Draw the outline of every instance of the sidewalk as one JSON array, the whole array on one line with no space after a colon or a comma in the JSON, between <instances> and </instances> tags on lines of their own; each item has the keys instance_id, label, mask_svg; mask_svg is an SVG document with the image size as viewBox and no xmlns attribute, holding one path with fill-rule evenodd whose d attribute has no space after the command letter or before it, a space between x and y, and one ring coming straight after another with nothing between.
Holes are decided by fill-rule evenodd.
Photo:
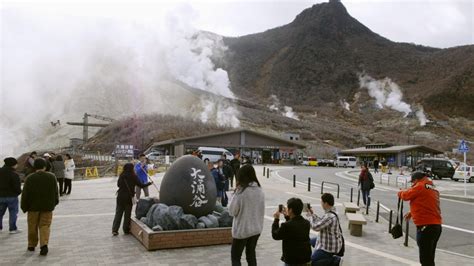
<instances>
[{"instance_id":1,"label":"sidewalk","mask_svg":"<svg viewBox=\"0 0 474 266\"><path fill-rule=\"evenodd\" d=\"M0 235L0 265L36 264L49 265L98 265L121 264L146 265L230 265L230 245L190 248L147 252L133 236L120 234L117 238L111 236L111 227L115 205L116 178L103 178L95 180L73 182L73 190L70 196L63 198L54 213L50 243L50 252L47 257L38 256L38 251L33 253L26 251L27 238L25 214L20 214L18 225L24 231L16 235L11 235L4 231ZM341 199L336 199L336 207L339 213L346 242L346 253L343 265L418 265L418 250L415 243L410 239L409 247L403 247L403 239L393 240L387 232L388 224L381 219L381 223L374 223L375 218L372 213L367 217L368 223L364 228L363 237L351 237L347 228L347 222L340 203L348 200L348 195L341 195ZM310 202L317 213L322 213L319 191L307 192L306 187L300 186L293 188L291 182L272 175L269 179L262 177L263 168L257 166L256 170L266 195L266 214L264 228L257 247L258 265L281 265L281 242L272 240L270 231L273 219L272 214L279 204L284 204L289 197L299 197L305 202ZM440 265L470 265L470 260L444 253L438 252L436 262ZM150 191L155 196L157 191L151 186ZM156 184L160 183L161 177L155 177Z\"/></svg>"}]
</instances>

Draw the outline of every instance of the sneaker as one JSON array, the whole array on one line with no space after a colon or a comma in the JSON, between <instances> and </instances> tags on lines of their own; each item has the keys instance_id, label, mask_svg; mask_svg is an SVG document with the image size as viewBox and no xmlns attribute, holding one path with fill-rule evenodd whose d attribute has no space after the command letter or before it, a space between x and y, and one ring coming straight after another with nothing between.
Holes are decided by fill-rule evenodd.
<instances>
[{"instance_id":1,"label":"sneaker","mask_svg":"<svg viewBox=\"0 0 474 266\"><path fill-rule=\"evenodd\" d=\"M9 231L10 234L17 234L22 232L22 230L18 229L17 230Z\"/></svg>"},{"instance_id":2,"label":"sneaker","mask_svg":"<svg viewBox=\"0 0 474 266\"><path fill-rule=\"evenodd\" d=\"M28 247L27 250L30 251L34 251L35 249L35 247Z\"/></svg>"},{"instance_id":3,"label":"sneaker","mask_svg":"<svg viewBox=\"0 0 474 266\"><path fill-rule=\"evenodd\" d=\"M48 247L49 246L45 245L41 247L40 250L40 255L45 256L48 254Z\"/></svg>"},{"instance_id":4,"label":"sneaker","mask_svg":"<svg viewBox=\"0 0 474 266\"><path fill-rule=\"evenodd\" d=\"M119 233L117 232L112 232L113 237L114 236L118 236Z\"/></svg>"}]
</instances>

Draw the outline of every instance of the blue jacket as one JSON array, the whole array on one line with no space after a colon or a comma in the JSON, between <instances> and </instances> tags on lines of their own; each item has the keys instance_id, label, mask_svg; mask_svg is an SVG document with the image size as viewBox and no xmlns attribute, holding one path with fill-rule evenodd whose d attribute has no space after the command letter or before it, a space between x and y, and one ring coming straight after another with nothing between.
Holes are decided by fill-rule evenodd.
<instances>
[{"instance_id":1,"label":"blue jacket","mask_svg":"<svg viewBox=\"0 0 474 266\"><path fill-rule=\"evenodd\" d=\"M147 174L148 168L147 170L147 165L144 165L143 168L140 162L135 165L135 171L138 177L139 181L143 184L147 184L148 182L148 178Z\"/></svg>"}]
</instances>

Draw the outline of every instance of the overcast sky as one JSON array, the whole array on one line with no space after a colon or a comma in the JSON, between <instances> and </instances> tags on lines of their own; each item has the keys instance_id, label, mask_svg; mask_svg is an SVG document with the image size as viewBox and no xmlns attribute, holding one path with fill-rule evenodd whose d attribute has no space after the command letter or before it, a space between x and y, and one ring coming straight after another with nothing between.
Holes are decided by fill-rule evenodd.
<instances>
[{"instance_id":1,"label":"overcast sky","mask_svg":"<svg viewBox=\"0 0 474 266\"><path fill-rule=\"evenodd\" d=\"M21 1L1 0L2 7L24 7L35 10L44 10L51 13L84 16L116 17L133 20L138 19L152 19L163 14L164 10L186 10L186 15L191 9L193 15L189 17L195 27L228 36L239 36L259 32L291 22L298 13L316 3L327 1L296 0L292 1L270 0L260 0L256 1L244 0L184 1L134 0L73 0L49 1L39 0L34 2L30 1ZM401 42L408 42L437 47L447 47L470 44L474 43L474 24L473 20L474 6L474 0L372 0L347 0L343 2L350 14L375 32L394 41Z\"/></svg>"}]
</instances>

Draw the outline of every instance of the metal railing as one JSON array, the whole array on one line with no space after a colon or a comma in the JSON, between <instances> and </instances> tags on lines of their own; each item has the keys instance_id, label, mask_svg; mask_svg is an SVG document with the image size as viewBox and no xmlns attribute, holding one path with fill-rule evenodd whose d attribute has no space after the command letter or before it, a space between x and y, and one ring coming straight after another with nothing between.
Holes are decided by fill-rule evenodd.
<instances>
[{"instance_id":1,"label":"metal railing","mask_svg":"<svg viewBox=\"0 0 474 266\"><path fill-rule=\"evenodd\" d=\"M322 181L321 186L321 194L323 194L324 190L324 186L325 182L327 184L331 184L337 186L337 198L339 198L340 190L340 185L336 183L324 181Z\"/></svg>"}]
</instances>

